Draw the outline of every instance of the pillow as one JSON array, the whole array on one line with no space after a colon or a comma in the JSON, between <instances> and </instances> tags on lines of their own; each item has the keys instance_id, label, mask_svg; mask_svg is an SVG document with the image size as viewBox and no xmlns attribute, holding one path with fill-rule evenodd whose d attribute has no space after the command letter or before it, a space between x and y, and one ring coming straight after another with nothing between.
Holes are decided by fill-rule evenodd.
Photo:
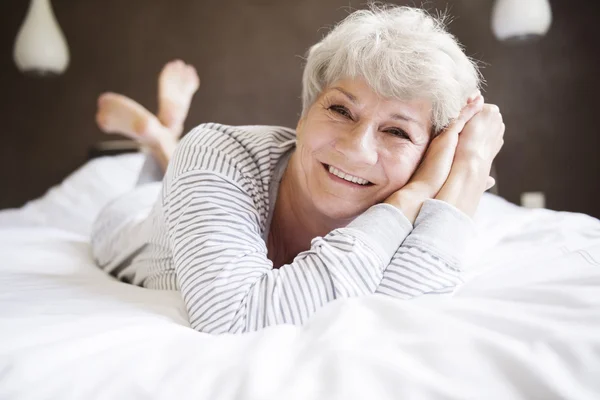
<instances>
[{"instance_id":1,"label":"pillow","mask_svg":"<svg viewBox=\"0 0 600 400\"><path fill-rule=\"evenodd\" d=\"M144 160L144 154L138 153L107 157L96 158L88 162L68 176L59 184L49 189L42 197L28 202L21 208L0 211L0 227L29 226L45 226L52 227L83 235L88 236L93 222L103 206L111 200L133 188Z\"/></svg>"}]
</instances>

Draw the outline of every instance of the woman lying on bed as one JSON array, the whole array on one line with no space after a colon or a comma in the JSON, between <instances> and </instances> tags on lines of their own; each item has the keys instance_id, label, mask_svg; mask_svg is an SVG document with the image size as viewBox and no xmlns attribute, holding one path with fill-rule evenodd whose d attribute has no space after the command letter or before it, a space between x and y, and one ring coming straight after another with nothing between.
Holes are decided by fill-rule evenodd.
<instances>
[{"instance_id":1,"label":"woman lying on bed","mask_svg":"<svg viewBox=\"0 0 600 400\"><path fill-rule=\"evenodd\" d=\"M198 85L194 71L182 64L168 66L161 76L161 108L158 119L131 100L113 94L101 96L98 120L104 130L131 135L148 147L160 165L169 164L161 183L146 183L108 205L98 217L92 239L94 256L101 267L118 278L150 288L181 291L193 329L210 333L245 332L280 323L302 324L318 309L334 299L379 293L406 300L427 293L450 292L460 280L461 257L473 231L471 219L482 193L494 183L488 177L492 162L503 143L504 126L498 107L486 104L478 93L479 77L477 68L441 23L418 9L393 7L353 12L309 51L303 77L303 110L295 130L271 126L226 126L213 123L200 125L187 134L173 153L191 97Z\"/></svg>"}]
</instances>

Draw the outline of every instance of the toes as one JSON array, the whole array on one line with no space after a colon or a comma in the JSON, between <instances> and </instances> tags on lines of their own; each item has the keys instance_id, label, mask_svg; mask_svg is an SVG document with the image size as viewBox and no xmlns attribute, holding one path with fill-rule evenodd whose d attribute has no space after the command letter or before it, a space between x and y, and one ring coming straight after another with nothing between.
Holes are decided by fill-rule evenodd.
<instances>
[{"instance_id":1,"label":"toes","mask_svg":"<svg viewBox=\"0 0 600 400\"><path fill-rule=\"evenodd\" d=\"M165 79L174 80L179 84L183 86L191 83L195 86L199 85L199 80L198 75L196 69L192 65L184 63L183 61L178 59L170 62L164 67L161 73L161 78Z\"/></svg>"},{"instance_id":2,"label":"toes","mask_svg":"<svg viewBox=\"0 0 600 400\"><path fill-rule=\"evenodd\" d=\"M193 66L189 65L188 64L186 71L186 73L191 82L193 82L193 89L196 90L199 88L200 84L200 79L195 68Z\"/></svg>"},{"instance_id":3,"label":"toes","mask_svg":"<svg viewBox=\"0 0 600 400\"><path fill-rule=\"evenodd\" d=\"M185 71L188 76L192 76L192 77L197 75L196 69L191 65L186 65L185 67Z\"/></svg>"},{"instance_id":4,"label":"toes","mask_svg":"<svg viewBox=\"0 0 600 400\"><path fill-rule=\"evenodd\" d=\"M163 71L164 72L174 72L183 70L186 66L186 65L182 60L178 59L171 61L164 66Z\"/></svg>"},{"instance_id":5,"label":"toes","mask_svg":"<svg viewBox=\"0 0 600 400\"><path fill-rule=\"evenodd\" d=\"M118 98L121 97L119 94L111 92L105 92L100 95L98 99L99 102L104 102L113 100Z\"/></svg>"},{"instance_id":6,"label":"toes","mask_svg":"<svg viewBox=\"0 0 600 400\"><path fill-rule=\"evenodd\" d=\"M105 106L112 96L112 93L108 93L108 92L100 95L97 100L97 104L98 108L101 108Z\"/></svg>"}]
</instances>

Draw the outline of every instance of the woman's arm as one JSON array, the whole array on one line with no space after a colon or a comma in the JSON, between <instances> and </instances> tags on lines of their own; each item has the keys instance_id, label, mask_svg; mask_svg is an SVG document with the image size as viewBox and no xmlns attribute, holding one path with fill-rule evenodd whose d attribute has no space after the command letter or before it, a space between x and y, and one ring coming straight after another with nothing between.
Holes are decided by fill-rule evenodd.
<instances>
[{"instance_id":1,"label":"woman's arm","mask_svg":"<svg viewBox=\"0 0 600 400\"><path fill-rule=\"evenodd\" d=\"M460 134L446 131L436 138L415 180L387 200L402 210L409 210L408 219L415 218L414 229L400 247L387 268L376 292L402 298L411 298L424 293L445 291L450 289L460 282L462 257L473 234L472 218L483 193L489 186L489 174L492 162L502 146L504 127L498 107L484 104L477 113L450 128L460 127ZM432 182L439 182L443 177L444 183L438 191ZM452 161L448 172L448 160Z\"/></svg>"},{"instance_id":2,"label":"woman's arm","mask_svg":"<svg viewBox=\"0 0 600 400\"><path fill-rule=\"evenodd\" d=\"M231 138L200 131L188 135L177 151L165 179L163 211L176 272L177 281L186 305L192 327L199 331L216 333L252 331L269 325L285 323L301 324L317 309L336 298L372 294L381 280L384 269L412 226L396 209L386 204L376 205L345 227L313 240L310 250L297 256L292 263L273 270L261 232L262 212L266 206L264 189L255 157L242 151L244 147ZM234 160L230 154L239 154Z\"/></svg>"},{"instance_id":3,"label":"woman's arm","mask_svg":"<svg viewBox=\"0 0 600 400\"><path fill-rule=\"evenodd\" d=\"M423 202L415 222L414 228L395 253L385 271L376 292L404 299L412 298L427 293L449 291L461 282L462 258L468 244L474 233L474 228L471 218L453 206L443 201L428 199Z\"/></svg>"}]
</instances>

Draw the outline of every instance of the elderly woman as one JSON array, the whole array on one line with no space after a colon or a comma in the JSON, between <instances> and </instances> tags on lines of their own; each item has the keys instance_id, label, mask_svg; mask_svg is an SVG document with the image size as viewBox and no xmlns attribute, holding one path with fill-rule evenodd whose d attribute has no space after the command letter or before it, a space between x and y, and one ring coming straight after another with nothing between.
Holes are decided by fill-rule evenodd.
<instances>
[{"instance_id":1,"label":"elderly woman","mask_svg":"<svg viewBox=\"0 0 600 400\"><path fill-rule=\"evenodd\" d=\"M176 148L159 190L155 184L145 184L107 206L98 218L93 236L93 252L100 266L120 278L149 288L181 291L192 328L209 333L246 332L281 323L302 324L318 309L334 299L380 293L406 300L427 293L449 292L460 280L461 257L472 233L471 219L482 193L488 188L491 163L503 144L504 125L497 106L485 104L478 93L479 77L477 69L442 23L416 8L387 7L353 12L308 52L303 79L303 110L295 130L269 126L227 126L211 123L195 127ZM155 119L148 118L142 129L128 129L161 159L168 159L174 145L168 129ZM135 114L137 106L129 105L129 112Z\"/></svg>"}]
</instances>

